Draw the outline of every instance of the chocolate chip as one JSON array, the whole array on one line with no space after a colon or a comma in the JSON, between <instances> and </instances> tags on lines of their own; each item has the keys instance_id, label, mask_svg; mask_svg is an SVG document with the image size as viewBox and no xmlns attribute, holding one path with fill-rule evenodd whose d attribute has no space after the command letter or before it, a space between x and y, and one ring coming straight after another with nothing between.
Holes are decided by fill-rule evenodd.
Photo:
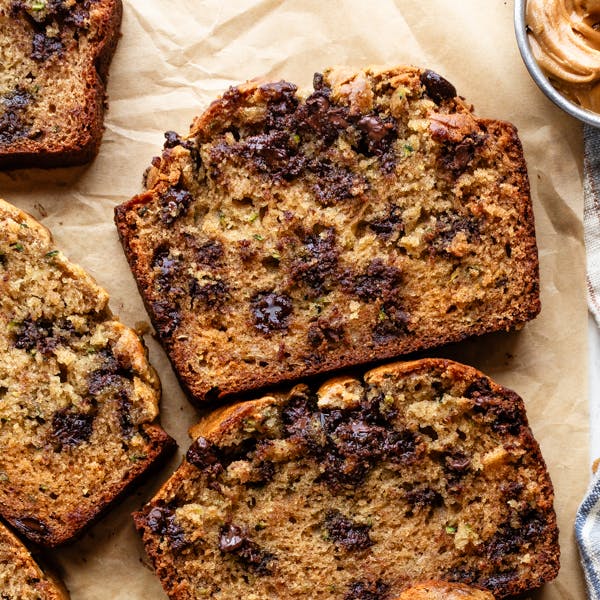
<instances>
[{"instance_id":1,"label":"chocolate chip","mask_svg":"<svg viewBox=\"0 0 600 600\"><path fill-rule=\"evenodd\" d=\"M90 440L93 430L93 424L95 417L95 413L82 413L73 411L69 409L65 409L55 412L52 421L52 436L59 442L61 450L63 446L74 447Z\"/></svg>"},{"instance_id":2,"label":"chocolate chip","mask_svg":"<svg viewBox=\"0 0 600 600\"><path fill-rule=\"evenodd\" d=\"M413 508L417 507L424 508L432 508L441 507L443 504L443 497L439 492L427 486L422 486L409 490L405 492L405 497L407 501Z\"/></svg>"},{"instance_id":3,"label":"chocolate chip","mask_svg":"<svg viewBox=\"0 0 600 600\"><path fill-rule=\"evenodd\" d=\"M390 149L397 128L391 119L384 120L375 115L367 115L358 120L357 127L362 133L361 145L359 149L362 153L368 156L381 155Z\"/></svg>"},{"instance_id":4,"label":"chocolate chip","mask_svg":"<svg viewBox=\"0 0 600 600\"><path fill-rule=\"evenodd\" d=\"M206 307L212 309L225 303L229 296L228 287L222 280L216 280L199 282L196 278L192 278L189 285L189 292L192 298L201 302Z\"/></svg>"},{"instance_id":5,"label":"chocolate chip","mask_svg":"<svg viewBox=\"0 0 600 600\"><path fill-rule=\"evenodd\" d=\"M351 198L355 195L355 189L366 189L366 183L362 181L346 167L334 164L322 158L312 160L309 164L308 168L315 176L316 180L313 187L315 194L315 199L324 207L332 206Z\"/></svg>"},{"instance_id":6,"label":"chocolate chip","mask_svg":"<svg viewBox=\"0 0 600 600\"><path fill-rule=\"evenodd\" d=\"M489 379L485 377L481 377L474 380L467 388L463 394L464 397L469 398L475 398L486 397L492 395L492 392Z\"/></svg>"},{"instance_id":7,"label":"chocolate chip","mask_svg":"<svg viewBox=\"0 0 600 600\"><path fill-rule=\"evenodd\" d=\"M535 509L527 509L515 517L499 525L495 534L484 543L483 550L488 559L494 563L500 563L507 555L516 554L521 555L525 550L526 545L535 543L547 532L548 524L543 515Z\"/></svg>"},{"instance_id":8,"label":"chocolate chip","mask_svg":"<svg viewBox=\"0 0 600 600\"><path fill-rule=\"evenodd\" d=\"M157 270L156 278L155 280L158 286L161 291L173 292L174 280L181 274L182 268L182 262L180 258L171 255L169 246L163 245L157 248L154 252L151 264L152 269Z\"/></svg>"},{"instance_id":9,"label":"chocolate chip","mask_svg":"<svg viewBox=\"0 0 600 600\"><path fill-rule=\"evenodd\" d=\"M19 87L18 86L15 90L5 95L2 99L2 103L7 111L19 111L28 107L34 99L31 93Z\"/></svg>"},{"instance_id":10,"label":"chocolate chip","mask_svg":"<svg viewBox=\"0 0 600 600\"><path fill-rule=\"evenodd\" d=\"M174 552L177 552L189 545L189 541L186 539L184 531L177 521L175 513L173 510L167 507L153 507L149 512L146 518L146 522L149 528L152 532L161 536L165 537L169 545Z\"/></svg>"},{"instance_id":11,"label":"chocolate chip","mask_svg":"<svg viewBox=\"0 0 600 600\"><path fill-rule=\"evenodd\" d=\"M219 548L223 553L232 552L240 548L244 542L246 538L241 527L230 524L222 527L219 537Z\"/></svg>"},{"instance_id":12,"label":"chocolate chip","mask_svg":"<svg viewBox=\"0 0 600 600\"><path fill-rule=\"evenodd\" d=\"M399 306L398 300L383 303L376 318L376 323L373 329L373 339L375 343L388 343L392 338L409 333L410 315Z\"/></svg>"},{"instance_id":13,"label":"chocolate chip","mask_svg":"<svg viewBox=\"0 0 600 600\"><path fill-rule=\"evenodd\" d=\"M478 585L491 591L496 593L507 588L506 587L514 581L519 578L518 572L511 570L504 572L490 575L479 578L477 582Z\"/></svg>"},{"instance_id":14,"label":"chocolate chip","mask_svg":"<svg viewBox=\"0 0 600 600\"><path fill-rule=\"evenodd\" d=\"M328 280L335 275L339 253L336 244L336 233L334 227L328 227L319 233L301 234L302 246L299 257L292 261L290 268L290 280L295 283L301 282L312 288L317 296L323 295L329 287Z\"/></svg>"},{"instance_id":15,"label":"chocolate chip","mask_svg":"<svg viewBox=\"0 0 600 600\"><path fill-rule=\"evenodd\" d=\"M259 575L266 575L271 574L273 565L271 564L277 559L272 553L262 550L259 545L249 539L247 528L233 524L223 525L220 531L219 540L219 548L223 553L235 555L242 565Z\"/></svg>"},{"instance_id":16,"label":"chocolate chip","mask_svg":"<svg viewBox=\"0 0 600 600\"><path fill-rule=\"evenodd\" d=\"M0 116L0 144L10 144L16 140L27 137L30 131L30 127L24 122L19 114L11 111L5 111Z\"/></svg>"},{"instance_id":17,"label":"chocolate chip","mask_svg":"<svg viewBox=\"0 0 600 600\"><path fill-rule=\"evenodd\" d=\"M384 600L389 597L390 586L379 579L375 581L355 581L350 584L346 593L344 596L344 600Z\"/></svg>"},{"instance_id":18,"label":"chocolate chip","mask_svg":"<svg viewBox=\"0 0 600 600\"><path fill-rule=\"evenodd\" d=\"M459 452L456 452L445 456L445 465L447 470L452 472L458 474L464 475L469 469L471 464L471 459L464 454Z\"/></svg>"},{"instance_id":19,"label":"chocolate chip","mask_svg":"<svg viewBox=\"0 0 600 600\"><path fill-rule=\"evenodd\" d=\"M176 132L172 131L168 131L164 133L165 141L163 147L165 149L173 148L179 145L183 145L183 140Z\"/></svg>"},{"instance_id":20,"label":"chocolate chip","mask_svg":"<svg viewBox=\"0 0 600 600\"><path fill-rule=\"evenodd\" d=\"M43 33L36 32L33 36L31 53L30 55L33 60L40 62L44 62L54 55L62 58L64 51L64 47L60 37L50 37Z\"/></svg>"},{"instance_id":21,"label":"chocolate chip","mask_svg":"<svg viewBox=\"0 0 600 600\"><path fill-rule=\"evenodd\" d=\"M186 454L186 460L197 468L212 476L216 475L223 471L223 466L220 461L219 452L217 447L203 437L199 437L191 445Z\"/></svg>"},{"instance_id":22,"label":"chocolate chip","mask_svg":"<svg viewBox=\"0 0 600 600\"><path fill-rule=\"evenodd\" d=\"M171 225L180 217L185 215L193 201L193 197L189 191L179 187L169 187L165 192L160 195L160 201L161 205L160 218L163 223L167 226Z\"/></svg>"},{"instance_id":23,"label":"chocolate chip","mask_svg":"<svg viewBox=\"0 0 600 600\"><path fill-rule=\"evenodd\" d=\"M329 539L346 550L363 550L373 545L369 533L372 525L364 524L358 524L349 519L336 510L329 510L326 516L323 525Z\"/></svg>"},{"instance_id":24,"label":"chocolate chip","mask_svg":"<svg viewBox=\"0 0 600 600\"><path fill-rule=\"evenodd\" d=\"M17 325L16 325L12 333L15 348L28 351L37 350L47 354L52 351L56 345L52 337L53 329L53 322L42 319L38 320L26 319Z\"/></svg>"},{"instance_id":25,"label":"chocolate chip","mask_svg":"<svg viewBox=\"0 0 600 600\"><path fill-rule=\"evenodd\" d=\"M460 215L453 213L444 213L437 216L436 225L435 229L424 236L424 240L430 244L430 253L433 255L443 253L448 253L450 247L457 234L462 233L464 234L468 243L478 240L480 235L478 222L473 218Z\"/></svg>"},{"instance_id":26,"label":"chocolate chip","mask_svg":"<svg viewBox=\"0 0 600 600\"><path fill-rule=\"evenodd\" d=\"M367 222L368 227L379 237L384 240L389 240L396 232L400 235L404 235L404 227L399 208L395 205L390 207L387 215L373 218Z\"/></svg>"},{"instance_id":27,"label":"chocolate chip","mask_svg":"<svg viewBox=\"0 0 600 600\"><path fill-rule=\"evenodd\" d=\"M524 412L516 400L512 402L488 396L476 396L474 399L474 418L476 418L490 424L492 430L503 435L519 435L526 422L526 418Z\"/></svg>"},{"instance_id":28,"label":"chocolate chip","mask_svg":"<svg viewBox=\"0 0 600 600\"><path fill-rule=\"evenodd\" d=\"M349 289L363 301L371 301L381 297L384 301L396 299L402 279L402 273L398 268L386 265L382 259L377 258L371 261L365 273L357 276L352 279L345 278L344 286Z\"/></svg>"},{"instance_id":29,"label":"chocolate chip","mask_svg":"<svg viewBox=\"0 0 600 600\"><path fill-rule=\"evenodd\" d=\"M36 541L42 541L49 535L49 527L42 521L36 517L30 516L15 519L14 524L15 528L22 532L26 536Z\"/></svg>"},{"instance_id":30,"label":"chocolate chip","mask_svg":"<svg viewBox=\"0 0 600 600\"><path fill-rule=\"evenodd\" d=\"M431 99L438 104L445 100L454 98L457 94L455 87L447 80L431 70L427 70L422 73L420 79L421 81Z\"/></svg>"},{"instance_id":31,"label":"chocolate chip","mask_svg":"<svg viewBox=\"0 0 600 600\"><path fill-rule=\"evenodd\" d=\"M219 265L223 257L224 251L222 241L215 239L210 239L194 248L194 257L200 265L211 267L215 267Z\"/></svg>"},{"instance_id":32,"label":"chocolate chip","mask_svg":"<svg viewBox=\"0 0 600 600\"><path fill-rule=\"evenodd\" d=\"M288 295L266 292L259 292L251 299L250 304L251 314L255 328L262 333L269 334L274 331L279 331L287 329L293 310L293 304L291 299Z\"/></svg>"},{"instance_id":33,"label":"chocolate chip","mask_svg":"<svg viewBox=\"0 0 600 600\"><path fill-rule=\"evenodd\" d=\"M314 347L318 347L324 342L331 346L338 344L344 339L344 325L339 318L334 316L325 318L321 317L314 323L309 326L307 333L307 338L310 344Z\"/></svg>"},{"instance_id":34,"label":"chocolate chip","mask_svg":"<svg viewBox=\"0 0 600 600\"><path fill-rule=\"evenodd\" d=\"M171 337L181 322L181 315L177 307L172 306L170 302L163 300L152 302L152 309L154 317L154 323L158 332L162 337L167 338Z\"/></svg>"},{"instance_id":35,"label":"chocolate chip","mask_svg":"<svg viewBox=\"0 0 600 600\"><path fill-rule=\"evenodd\" d=\"M459 143L446 143L442 148L438 162L439 167L449 172L456 178L465 171L471 164L476 155L478 149L483 145L487 138L486 134L474 134L465 136Z\"/></svg>"}]
</instances>

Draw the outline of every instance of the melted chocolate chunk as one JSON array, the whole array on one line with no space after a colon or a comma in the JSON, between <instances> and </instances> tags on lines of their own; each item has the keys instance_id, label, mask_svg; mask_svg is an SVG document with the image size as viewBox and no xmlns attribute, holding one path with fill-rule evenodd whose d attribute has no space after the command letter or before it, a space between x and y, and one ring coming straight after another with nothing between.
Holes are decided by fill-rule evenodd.
<instances>
[{"instance_id":1,"label":"melted chocolate chunk","mask_svg":"<svg viewBox=\"0 0 600 600\"><path fill-rule=\"evenodd\" d=\"M326 207L335 205L339 202L352 198L354 195L354 189L360 183L364 189L367 183L360 181L348 168L338 165L332 164L330 161L322 159L316 159L311 161L308 168L316 177L316 181L313 187L316 199L321 205Z\"/></svg>"},{"instance_id":2,"label":"melted chocolate chunk","mask_svg":"<svg viewBox=\"0 0 600 600\"><path fill-rule=\"evenodd\" d=\"M484 143L487 138L486 134L472 134L464 137L458 144L446 143L443 147L438 162L438 164L441 168L450 172L456 178L465 171L471 164L476 155L477 149Z\"/></svg>"},{"instance_id":3,"label":"melted chocolate chunk","mask_svg":"<svg viewBox=\"0 0 600 600\"><path fill-rule=\"evenodd\" d=\"M62 57L64 53L64 46L60 38L61 37L49 37L43 32L34 32L32 43L31 58L38 62L43 62L55 55L59 57Z\"/></svg>"},{"instance_id":4,"label":"melted chocolate chunk","mask_svg":"<svg viewBox=\"0 0 600 600\"><path fill-rule=\"evenodd\" d=\"M222 242L216 239L210 239L195 248L195 258L200 265L211 267L217 267L221 262L223 257L224 251Z\"/></svg>"},{"instance_id":5,"label":"melted chocolate chunk","mask_svg":"<svg viewBox=\"0 0 600 600\"><path fill-rule=\"evenodd\" d=\"M99 369L92 371L88 376L88 393L92 395L97 395L103 392L108 388L121 391L125 380L130 380L134 377L131 369L120 363L113 354L111 348L104 348L99 354L102 359L102 363Z\"/></svg>"},{"instance_id":6,"label":"melted chocolate chunk","mask_svg":"<svg viewBox=\"0 0 600 600\"><path fill-rule=\"evenodd\" d=\"M176 520L176 516L174 511L167 507L154 507L149 512L146 518L147 525L152 532L164 537L173 551L177 552L189 545L182 528Z\"/></svg>"},{"instance_id":7,"label":"melted chocolate chunk","mask_svg":"<svg viewBox=\"0 0 600 600\"><path fill-rule=\"evenodd\" d=\"M192 298L201 301L204 306L211 309L224 304L229 296L227 284L220 280L210 281L201 283L196 278L192 278L189 287L189 292Z\"/></svg>"},{"instance_id":8,"label":"melted chocolate chunk","mask_svg":"<svg viewBox=\"0 0 600 600\"><path fill-rule=\"evenodd\" d=\"M261 549L257 543L249 539L247 528L231 524L222 526L219 537L219 549L226 554L233 554L243 566L259 575L267 575L272 573L273 563L277 558L271 553Z\"/></svg>"},{"instance_id":9,"label":"melted chocolate chunk","mask_svg":"<svg viewBox=\"0 0 600 600\"><path fill-rule=\"evenodd\" d=\"M377 316L377 321L373 329L373 340L377 343L387 343L393 338L408 333L410 320L410 315L399 307L397 301L391 301L383 303Z\"/></svg>"},{"instance_id":10,"label":"melted chocolate chunk","mask_svg":"<svg viewBox=\"0 0 600 600\"><path fill-rule=\"evenodd\" d=\"M43 540L49 533L49 528L44 522L37 518L32 516L25 517L14 519L14 525L18 530L22 532L27 536L36 540Z\"/></svg>"},{"instance_id":11,"label":"melted chocolate chunk","mask_svg":"<svg viewBox=\"0 0 600 600\"><path fill-rule=\"evenodd\" d=\"M268 335L274 331L281 331L287 329L293 310L293 304L291 299L288 295L265 291L257 293L252 299L250 303L250 308L254 326L260 332Z\"/></svg>"},{"instance_id":12,"label":"melted chocolate chunk","mask_svg":"<svg viewBox=\"0 0 600 600\"><path fill-rule=\"evenodd\" d=\"M154 324L160 336L166 338L171 337L181 322L181 315L177 307L173 307L170 302L162 300L151 303L154 316Z\"/></svg>"},{"instance_id":13,"label":"melted chocolate chunk","mask_svg":"<svg viewBox=\"0 0 600 600\"><path fill-rule=\"evenodd\" d=\"M189 191L178 187L169 187L160 197L161 206L160 217L161 222L168 226L172 225L178 218L185 215L193 201L193 197Z\"/></svg>"},{"instance_id":14,"label":"melted chocolate chunk","mask_svg":"<svg viewBox=\"0 0 600 600\"><path fill-rule=\"evenodd\" d=\"M307 333L307 337L309 342L313 347L317 347L324 343L330 346L338 344L344 339L344 326L340 319L335 315L327 317L321 317L314 323L309 326Z\"/></svg>"},{"instance_id":15,"label":"melted chocolate chunk","mask_svg":"<svg viewBox=\"0 0 600 600\"><path fill-rule=\"evenodd\" d=\"M395 138L396 128L395 124L391 118L383 119L375 115L366 115L357 122L357 127L362 133L359 145L359 151L367 156L381 156L390 151L391 146Z\"/></svg>"},{"instance_id":16,"label":"melted chocolate chunk","mask_svg":"<svg viewBox=\"0 0 600 600\"><path fill-rule=\"evenodd\" d=\"M450 246L456 235L461 232L465 234L467 242L471 243L479 239L479 228L478 224L474 219L451 213L445 213L438 216L434 232L424 235L424 239L430 243L430 253L433 255L441 253L447 253Z\"/></svg>"},{"instance_id":17,"label":"melted chocolate chunk","mask_svg":"<svg viewBox=\"0 0 600 600\"><path fill-rule=\"evenodd\" d=\"M181 258L171 256L169 246L158 246L154 253L151 264L152 268L158 271L155 280L160 290L169 292L173 290L173 281L181 274L182 266Z\"/></svg>"},{"instance_id":18,"label":"melted chocolate chunk","mask_svg":"<svg viewBox=\"0 0 600 600\"><path fill-rule=\"evenodd\" d=\"M365 273L357 276L352 280L345 279L343 285L348 288L363 301L371 301L380 298L386 301L395 299L398 294L399 289L402 279L402 273L398 268L391 266L385 265L382 259L377 258L371 261Z\"/></svg>"},{"instance_id":19,"label":"melted chocolate chunk","mask_svg":"<svg viewBox=\"0 0 600 600\"><path fill-rule=\"evenodd\" d=\"M291 83L282 80L278 82L264 84L260 86L260 90L267 99L267 113L265 123L266 129L289 129L290 117L295 111L298 105L298 100L296 96L297 86Z\"/></svg>"},{"instance_id":20,"label":"melted chocolate chunk","mask_svg":"<svg viewBox=\"0 0 600 600\"><path fill-rule=\"evenodd\" d=\"M457 96L456 88L447 80L438 74L430 70L426 70L422 74L420 79L427 93L436 104L440 104L445 100L451 99Z\"/></svg>"},{"instance_id":21,"label":"melted chocolate chunk","mask_svg":"<svg viewBox=\"0 0 600 600\"><path fill-rule=\"evenodd\" d=\"M293 261L290 267L290 278L293 283L302 282L313 290L316 296L324 295L329 287L328 282L336 273L339 252L336 246L336 233L334 227L330 227L317 234L304 234L301 239L303 244L299 257Z\"/></svg>"},{"instance_id":22,"label":"melted chocolate chunk","mask_svg":"<svg viewBox=\"0 0 600 600\"><path fill-rule=\"evenodd\" d=\"M444 459L446 470L456 475L464 476L469 471L471 464L471 459L463 453L459 452L456 452L451 454L446 455Z\"/></svg>"},{"instance_id":23,"label":"melted chocolate chunk","mask_svg":"<svg viewBox=\"0 0 600 600\"><path fill-rule=\"evenodd\" d=\"M86 30L89 26L89 12L91 4L94 0L85 0L71 4L61 0L44 0L44 5L43 10L37 10L29 3L22 0L12 0L11 5L11 14L16 15L19 13L23 14L36 31L43 31L47 25L52 25L55 21L61 29L64 24L77 30Z\"/></svg>"},{"instance_id":24,"label":"melted chocolate chunk","mask_svg":"<svg viewBox=\"0 0 600 600\"><path fill-rule=\"evenodd\" d=\"M477 584L489 590L497 590L506 588L506 586L519 577L518 573L514 570L512 570L478 578Z\"/></svg>"},{"instance_id":25,"label":"melted chocolate chunk","mask_svg":"<svg viewBox=\"0 0 600 600\"><path fill-rule=\"evenodd\" d=\"M212 476L216 476L224 470L220 457L218 447L207 440L203 437L199 437L191 445L186 454L186 460L194 466Z\"/></svg>"},{"instance_id":26,"label":"melted chocolate chunk","mask_svg":"<svg viewBox=\"0 0 600 600\"><path fill-rule=\"evenodd\" d=\"M370 538L369 532L372 525L362 524L357 524L343 515L338 511L332 510L327 513L323 526L330 540L347 550L363 550L373 545L373 541Z\"/></svg>"},{"instance_id":27,"label":"melted chocolate chunk","mask_svg":"<svg viewBox=\"0 0 600 600\"><path fill-rule=\"evenodd\" d=\"M323 85L321 80L321 86L313 92L299 108L295 116L297 128L302 131L307 131L318 136L319 140L325 145L331 145L339 136L345 130L352 124L348 107L334 105L330 98L331 90Z\"/></svg>"},{"instance_id":28,"label":"melted chocolate chunk","mask_svg":"<svg viewBox=\"0 0 600 600\"><path fill-rule=\"evenodd\" d=\"M40 352L45 355L51 354L57 346L59 341L53 334L54 330L54 326L53 322L43 319L38 320L26 319L23 322L17 325L12 333L14 347L22 350L31 351L35 350Z\"/></svg>"},{"instance_id":29,"label":"melted chocolate chunk","mask_svg":"<svg viewBox=\"0 0 600 600\"><path fill-rule=\"evenodd\" d=\"M519 406L517 402L508 402L501 399L488 396L476 396L474 399L474 405L473 410L475 414L474 418L480 417L486 422L490 423L492 430L503 435L519 435L523 426L525 425L526 419L524 412Z\"/></svg>"},{"instance_id":30,"label":"melted chocolate chunk","mask_svg":"<svg viewBox=\"0 0 600 600\"><path fill-rule=\"evenodd\" d=\"M7 111L19 111L23 110L29 106L33 100L31 93L18 87L15 90L5 95L2 99L2 104Z\"/></svg>"},{"instance_id":31,"label":"melted chocolate chunk","mask_svg":"<svg viewBox=\"0 0 600 600\"><path fill-rule=\"evenodd\" d=\"M379 237L384 240L390 239L394 234L403 235L404 233L404 227L399 208L396 206L391 206L387 215L380 217L374 218L367 223L368 227Z\"/></svg>"},{"instance_id":32,"label":"melted chocolate chunk","mask_svg":"<svg viewBox=\"0 0 600 600\"><path fill-rule=\"evenodd\" d=\"M20 114L12 111L5 111L0 116L0 144L10 144L14 141L28 136L30 129L28 125L23 121Z\"/></svg>"},{"instance_id":33,"label":"melted chocolate chunk","mask_svg":"<svg viewBox=\"0 0 600 600\"><path fill-rule=\"evenodd\" d=\"M427 486L419 487L409 490L404 494L407 501L413 508L417 507L424 508L435 508L443 506L443 497L439 492Z\"/></svg>"},{"instance_id":34,"label":"melted chocolate chunk","mask_svg":"<svg viewBox=\"0 0 600 600\"><path fill-rule=\"evenodd\" d=\"M489 379L484 377L474 380L467 388L464 393L463 396L467 398L476 398L492 396L492 392Z\"/></svg>"},{"instance_id":35,"label":"melted chocolate chunk","mask_svg":"<svg viewBox=\"0 0 600 600\"><path fill-rule=\"evenodd\" d=\"M95 417L95 413L85 413L73 412L68 409L64 409L54 413L52 421L52 435L58 442L61 448L65 446L70 447L78 446L82 443L89 441L93 431L93 424Z\"/></svg>"},{"instance_id":36,"label":"melted chocolate chunk","mask_svg":"<svg viewBox=\"0 0 600 600\"><path fill-rule=\"evenodd\" d=\"M499 526L496 533L488 540L485 542L484 549L485 554L489 560L495 563L501 562L507 555L516 554L523 555L526 551L526 547L530 544L534 544L547 533L548 524L541 513L534 509L527 509L525 512L521 513L515 518L507 521Z\"/></svg>"},{"instance_id":37,"label":"melted chocolate chunk","mask_svg":"<svg viewBox=\"0 0 600 600\"><path fill-rule=\"evenodd\" d=\"M344 600L385 600L388 596L390 586L381 580L375 581L357 581L350 584L348 590L344 596Z\"/></svg>"}]
</instances>

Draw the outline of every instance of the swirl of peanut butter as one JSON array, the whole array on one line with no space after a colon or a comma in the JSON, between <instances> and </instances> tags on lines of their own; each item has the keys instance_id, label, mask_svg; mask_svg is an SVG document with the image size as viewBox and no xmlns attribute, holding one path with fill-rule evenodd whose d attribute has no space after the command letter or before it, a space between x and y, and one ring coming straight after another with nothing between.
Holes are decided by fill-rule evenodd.
<instances>
[{"instance_id":1,"label":"swirl of peanut butter","mask_svg":"<svg viewBox=\"0 0 600 600\"><path fill-rule=\"evenodd\" d=\"M550 78L557 89L572 100L584 107L600 113L600 0L528 0L526 18L532 50L539 65Z\"/></svg>"}]
</instances>

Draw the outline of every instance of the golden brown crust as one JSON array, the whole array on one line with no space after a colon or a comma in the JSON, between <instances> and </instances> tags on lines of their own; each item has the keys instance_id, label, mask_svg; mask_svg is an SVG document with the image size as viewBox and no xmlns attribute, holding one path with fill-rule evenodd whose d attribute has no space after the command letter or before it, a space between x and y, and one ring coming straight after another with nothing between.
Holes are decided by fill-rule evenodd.
<instances>
[{"instance_id":1,"label":"golden brown crust","mask_svg":"<svg viewBox=\"0 0 600 600\"><path fill-rule=\"evenodd\" d=\"M68 261L54 245L50 232L30 216L0 199L0 393L2 399L0 417L0 514L20 533L40 545L55 546L72 540L102 515L147 473L160 464L176 446L157 423L161 381L148 362L146 349L138 335L115 318L108 307L108 294L80 267Z\"/></svg>"},{"instance_id":2,"label":"golden brown crust","mask_svg":"<svg viewBox=\"0 0 600 600\"><path fill-rule=\"evenodd\" d=\"M438 581L431 581L418 584L404 591L396 600L494 600L493 596L490 592L461 584Z\"/></svg>"},{"instance_id":3,"label":"golden brown crust","mask_svg":"<svg viewBox=\"0 0 600 600\"><path fill-rule=\"evenodd\" d=\"M247 595L244 578L252 582L252 591L260 596L266 588L283 600L303 597L352 600L367 592L369 599L400 596L400 600L477 599L505 598L531 590L556 577L559 566L558 533L553 505L553 490L540 449L529 428L522 400L513 392L497 384L477 370L445 359L425 359L375 368L360 377L341 377L327 382L318 389L299 384L292 391L223 407L203 420L190 431L195 439L184 462L145 508L133 516L151 561L170 598L177 600ZM376 452L414 430L415 446L403 447L402 467L395 471L389 456L361 471L351 471L372 451ZM239 555L227 546L228 535L247 536ZM396 433L391 438L382 433L387 418L393 420ZM327 566L334 549L337 568ZM379 436L376 446L369 442L370 436ZM435 461L442 461L442 471L436 471ZM328 577L319 579L320 566ZM419 457L411 464L412 453Z\"/></svg>"},{"instance_id":4,"label":"golden brown crust","mask_svg":"<svg viewBox=\"0 0 600 600\"><path fill-rule=\"evenodd\" d=\"M109 66L118 42L123 9L121 0L103 0L86 4L91 13L93 37L89 39L81 56L78 48L69 48L61 58L52 57L47 60L82 61L87 64L80 76L82 81L72 82L81 98L79 105L63 107L60 96L63 92L65 82L58 79L43 86L46 99L56 96L55 110L69 110L61 116L60 124L54 124L48 132L43 128L45 115L36 115L31 128L42 128L44 134L26 137L17 136L13 140L0 138L0 169L12 169L34 167L48 168L81 165L91 161L98 152L104 130L103 123L106 104L106 84ZM8 2L0 2L0 17L22 19L12 13ZM0 88L0 94L13 94L13 90ZM17 84L16 91L24 89L22 82ZM15 35L20 35L20 31L15 30Z\"/></svg>"}]
</instances>

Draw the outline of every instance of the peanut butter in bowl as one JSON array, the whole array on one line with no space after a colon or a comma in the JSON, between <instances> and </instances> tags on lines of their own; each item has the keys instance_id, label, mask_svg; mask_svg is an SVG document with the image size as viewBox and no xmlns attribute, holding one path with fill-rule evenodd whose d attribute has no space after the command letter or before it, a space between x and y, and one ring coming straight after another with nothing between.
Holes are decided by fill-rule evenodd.
<instances>
[{"instance_id":1,"label":"peanut butter in bowl","mask_svg":"<svg viewBox=\"0 0 600 600\"><path fill-rule=\"evenodd\" d=\"M526 7L526 21L529 40L534 57L557 90L573 102L594 112L600 113L600 0L528 0Z\"/></svg>"}]
</instances>

